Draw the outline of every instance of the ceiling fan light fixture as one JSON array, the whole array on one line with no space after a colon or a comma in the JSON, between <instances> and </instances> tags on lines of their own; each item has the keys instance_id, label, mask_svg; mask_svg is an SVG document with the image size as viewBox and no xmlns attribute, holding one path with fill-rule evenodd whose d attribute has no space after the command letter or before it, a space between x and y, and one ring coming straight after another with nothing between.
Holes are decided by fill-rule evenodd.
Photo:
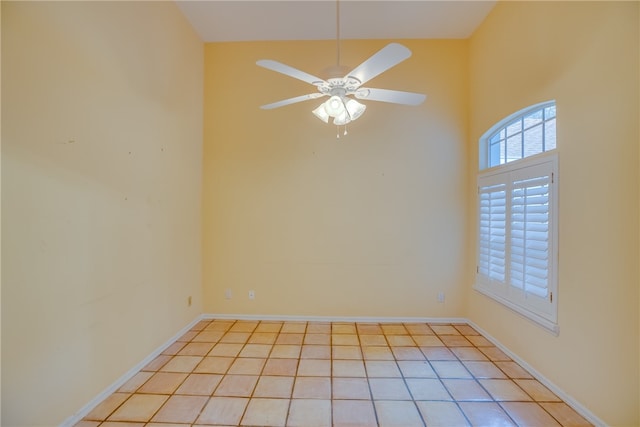
<instances>
[{"instance_id":1,"label":"ceiling fan light fixture","mask_svg":"<svg viewBox=\"0 0 640 427\"><path fill-rule=\"evenodd\" d=\"M315 116L326 123L328 123L329 117L330 117L325 108L325 102L318 107L314 110L312 111Z\"/></svg>"},{"instance_id":2,"label":"ceiling fan light fixture","mask_svg":"<svg viewBox=\"0 0 640 427\"><path fill-rule=\"evenodd\" d=\"M331 117L335 118L344 113L346 110L343 100L338 95L333 95L324 103L324 107L327 114Z\"/></svg>"},{"instance_id":3,"label":"ceiling fan light fixture","mask_svg":"<svg viewBox=\"0 0 640 427\"><path fill-rule=\"evenodd\" d=\"M344 112L334 118L333 123L334 124L338 126L345 125L350 122L352 121L348 114L346 110Z\"/></svg>"},{"instance_id":4,"label":"ceiling fan light fixture","mask_svg":"<svg viewBox=\"0 0 640 427\"><path fill-rule=\"evenodd\" d=\"M345 107L352 122L353 121L359 118L363 114L366 109L366 105L360 103L354 99L348 98L347 102L345 103Z\"/></svg>"}]
</instances>

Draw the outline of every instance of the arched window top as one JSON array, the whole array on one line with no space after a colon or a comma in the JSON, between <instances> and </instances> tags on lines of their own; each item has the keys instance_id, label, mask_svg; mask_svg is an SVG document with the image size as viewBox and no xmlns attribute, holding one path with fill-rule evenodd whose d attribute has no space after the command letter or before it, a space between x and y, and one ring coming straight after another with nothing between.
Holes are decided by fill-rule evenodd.
<instances>
[{"instance_id":1,"label":"arched window top","mask_svg":"<svg viewBox=\"0 0 640 427\"><path fill-rule=\"evenodd\" d=\"M480 138L480 170L501 165L554 149L556 148L556 107L555 100L532 106L519 111L504 119L495 125Z\"/></svg>"}]
</instances>

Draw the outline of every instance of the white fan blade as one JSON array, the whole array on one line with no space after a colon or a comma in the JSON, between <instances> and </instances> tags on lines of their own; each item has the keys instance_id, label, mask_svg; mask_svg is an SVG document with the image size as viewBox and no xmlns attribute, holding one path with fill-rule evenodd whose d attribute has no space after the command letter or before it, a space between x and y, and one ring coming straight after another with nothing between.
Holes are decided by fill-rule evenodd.
<instances>
[{"instance_id":1,"label":"white fan blade","mask_svg":"<svg viewBox=\"0 0 640 427\"><path fill-rule=\"evenodd\" d=\"M359 99L366 100L377 101L416 106L420 104L426 99L426 95L417 93L407 92L393 90L370 88L360 88L355 92L354 96Z\"/></svg>"},{"instance_id":2,"label":"white fan blade","mask_svg":"<svg viewBox=\"0 0 640 427\"><path fill-rule=\"evenodd\" d=\"M345 79L352 77L358 80L362 84L403 61L411 56L411 51L404 46L397 43L390 43L357 67L346 76Z\"/></svg>"},{"instance_id":3,"label":"white fan blade","mask_svg":"<svg viewBox=\"0 0 640 427\"><path fill-rule=\"evenodd\" d=\"M255 63L260 66L271 70L303 81L316 86L317 86L326 82L322 79L277 61L271 60L260 60Z\"/></svg>"},{"instance_id":4,"label":"white fan blade","mask_svg":"<svg viewBox=\"0 0 640 427\"><path fill-rule=\"evenodd\" d=\"M291 98L283 100L269 104L264 105L259 108L263 109L272 109L280 107L312 99L316 99L326 95L319 93L312 93L314 94L309 94Z\"/></svg>"}]
</instances>

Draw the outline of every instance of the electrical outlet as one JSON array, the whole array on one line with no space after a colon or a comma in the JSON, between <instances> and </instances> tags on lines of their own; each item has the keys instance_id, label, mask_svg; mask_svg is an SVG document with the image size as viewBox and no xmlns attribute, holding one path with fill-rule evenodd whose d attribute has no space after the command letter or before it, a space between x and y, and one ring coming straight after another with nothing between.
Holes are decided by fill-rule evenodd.
<instances>
[{"instance_id":1,"label":"electrical outlet","mask_svg":"<svg viewBox=\"0 0 640 427\"><path fill-rule=\"evenodd\" d=\"M439 303L444 303L445 301L445 293L443 292L439 292L437 296L437 299Z\"/></svg>"},{"instance_id":2,"label":"electrical outlet","mask_svg":"<svg viewBox=\"0 0 640 427\"><path fill-rule=\"evenodd\" d=\"M255 292L254 290L250 290L248 293L248 296L250 300L254 300L255 298Z\"/></svg>"},{"instance_id":3,"label":"electrical outlet","mask_svg":"<svg viewBox=\"0 0 640 427\"><path fill-rule=\"evenodd\" d=\"M225 292L225 299L229 300L232 299L232 293L231 289L226 289Z\"/></svg>"}]
</instances>

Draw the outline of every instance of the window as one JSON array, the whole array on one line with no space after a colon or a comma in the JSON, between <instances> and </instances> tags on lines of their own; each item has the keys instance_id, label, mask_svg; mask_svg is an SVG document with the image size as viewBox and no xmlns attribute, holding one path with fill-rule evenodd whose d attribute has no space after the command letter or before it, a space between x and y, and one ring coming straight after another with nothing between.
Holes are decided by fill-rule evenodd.
<instances>
[{"instance_id":1,"label":"window","mask_svg":"<svg viewBox=\"0 0 640 427\"><path fill-rule=\"evenodd\" d=\"M557 333L557 155L555 151L555 103L546 103L522 111L504 120L487 132L479 143L489 169L479 171L478 176L478 236L476 289Z\"/></svg>"}]
</instances>

